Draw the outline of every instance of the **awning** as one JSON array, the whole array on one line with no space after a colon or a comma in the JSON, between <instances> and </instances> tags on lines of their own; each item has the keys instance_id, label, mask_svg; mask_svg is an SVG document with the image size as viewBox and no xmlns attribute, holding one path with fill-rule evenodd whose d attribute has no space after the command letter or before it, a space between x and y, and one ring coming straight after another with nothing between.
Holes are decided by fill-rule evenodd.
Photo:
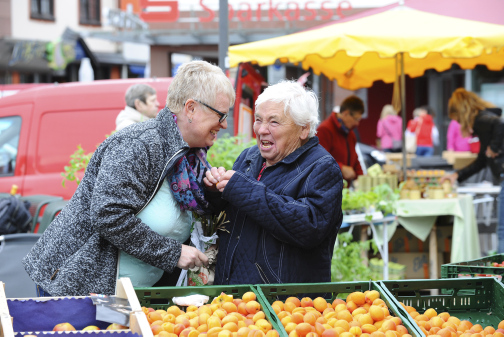
<instances>
[{"instance_id":1,"label":"awning","mask_svg":"<svg viewBox=\"0 0 504 337\"><path fill-rule=\"evenodd\" d=\"M0 39L0 70L8 71L34 72L39 73L48 73L52 72L45 57L47 41L46 41L11 39L2 38L4 39Z\"/></svg>"}]
</instances>

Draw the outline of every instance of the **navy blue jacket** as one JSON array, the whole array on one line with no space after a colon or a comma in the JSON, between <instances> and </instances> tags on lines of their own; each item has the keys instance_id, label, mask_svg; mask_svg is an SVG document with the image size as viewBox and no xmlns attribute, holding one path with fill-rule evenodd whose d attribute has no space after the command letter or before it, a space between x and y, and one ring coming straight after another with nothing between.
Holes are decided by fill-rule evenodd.
<instances>
[{"instance_id":1,"label":"navy blue jacket","mask_svg":"<svg viewBox=\"0 0 504 337\"><path fill-rule=\"evenodd\" d=\"M227 201L225 208L228 221L226 228L229 232L219 231L219 250L214 284L242 284L331 282L331 261L336 237L342 222L341 204L343 183L340 169L333 157L320 145L317 137L313 137L304 145L276 164L265 169L259 182L257 178L264 160L261 156L257 145L242 152L236 161L233 168L236 172L229 181L222 194L222 199Z\"/></svg>"}]
</instances>

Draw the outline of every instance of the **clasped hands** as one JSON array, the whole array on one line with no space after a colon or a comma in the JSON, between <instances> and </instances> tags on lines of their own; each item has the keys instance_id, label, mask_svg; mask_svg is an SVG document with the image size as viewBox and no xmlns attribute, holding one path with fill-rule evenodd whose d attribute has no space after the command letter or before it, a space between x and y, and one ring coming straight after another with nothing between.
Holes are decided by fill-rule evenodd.
<instances>
[{"instance_id":1,"label":"clasped hands","mask_svg":"<svg viewBox=\"0 0 504 337\"><path fill-rule=\"evenodd\" d=\"M236 171L231 170L227 170L223 167L215 168L217 167L212 167L211 169L206 171L206 177L203 178L203 180L208 189L215 191L223 192L224 189L228 182Z\"/></svg>"},{"instance_id":2,"label":"clasped hands","mask_svg":"<svg viewBox=\"0 0 504 337\"><path fill-rule=\"evenodd\" d=\"M182 245L181 255L177 265L180 269L190 269L203 266L208 267L208 257L197 249L197 248L185 245ZM222 167L217 168L213 166L211 169L206 171L206 177L203 178L204 183L210 190L222 192L235 171L231 170L226 171L226 169Z\"/></svg>"}]
</instances>

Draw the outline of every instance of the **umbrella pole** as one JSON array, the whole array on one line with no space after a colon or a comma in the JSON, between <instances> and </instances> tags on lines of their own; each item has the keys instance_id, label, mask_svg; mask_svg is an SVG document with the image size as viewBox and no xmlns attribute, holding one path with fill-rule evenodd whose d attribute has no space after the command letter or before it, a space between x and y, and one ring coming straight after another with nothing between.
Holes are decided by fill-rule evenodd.
<instances>
[{"instance_id":1,"label":"umbrella pole","mask_svg":"<svg viewBox=\"0 0 504 337\"><path fill-rule=\"evenodd\" d=\"M406 156L405 135L406 127L406 106L405 87L405 83L404 60L404 52L400 52L396 57L396 62L400 62L400 81L401 113L403 122L402 125L403 140L402 153L402 161L403 181L406 181L407 176L406 172L407 167Z\"/></svg>"}]
</instances>

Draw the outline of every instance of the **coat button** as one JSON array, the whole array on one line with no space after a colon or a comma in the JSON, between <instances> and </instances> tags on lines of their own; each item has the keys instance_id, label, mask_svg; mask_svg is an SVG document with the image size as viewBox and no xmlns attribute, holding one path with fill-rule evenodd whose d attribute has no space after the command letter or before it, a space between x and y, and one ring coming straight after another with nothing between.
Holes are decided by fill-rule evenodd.
<instances>
[{"instance_id":1,"label":"coat button","mask_svg":"<svg viewBox=\"0 0 504 337\"><path fill-rule=\"evenodd\" d=\"M237 236L236 239L239 240L240 238L240 236Z\"/></svg>"}]
</instances>

